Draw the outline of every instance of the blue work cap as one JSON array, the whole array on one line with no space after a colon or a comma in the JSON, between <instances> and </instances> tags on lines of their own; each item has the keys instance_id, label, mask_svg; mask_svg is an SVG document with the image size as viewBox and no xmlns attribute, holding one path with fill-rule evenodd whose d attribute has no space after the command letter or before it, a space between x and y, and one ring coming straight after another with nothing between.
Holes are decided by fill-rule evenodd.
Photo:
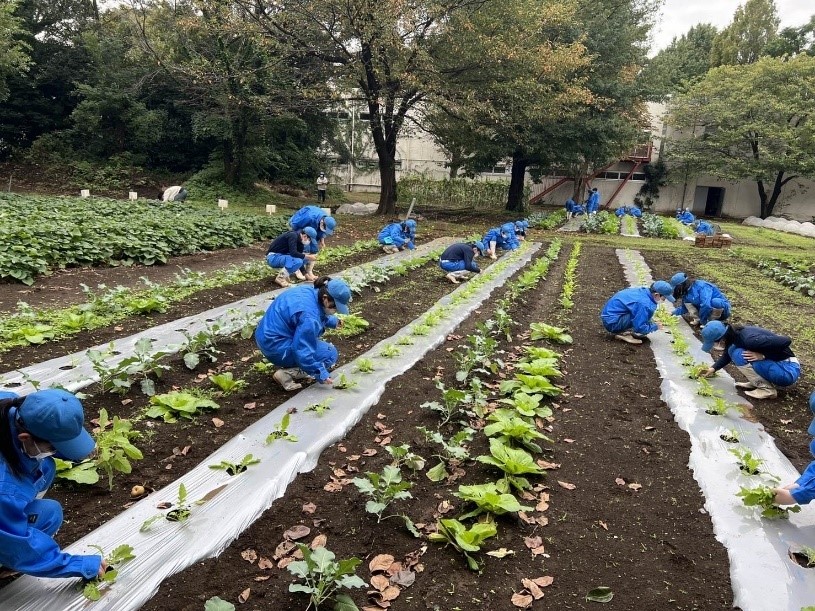
<instances>
[{"instance_id":1,"label":"blue work cap","mask_svg":"<svg viewBox=\"0 0 815 611\"><path fill-rule=\"evenodd\" d=\"M316 230L312 227L305 227L301 232L307 234L310 239L312 240L316 240L317 238L317 234Z\"/></svg>"},{"instance_id":2,"label":"blue work cap","mask_svg":"<svg viewBox=\"0 0 815 611\"><path fill-rule=\"evenodd\" d=\"M84 427L84 411L81 403L72 393L58 389L46 389L28 395L18 409L16 417L23 429L35 437L49 442L62 457L75 462L86 458L95 448L95 442Z\"/></svg>"},{"instance_id":3,"label":"blue work cap","mask_svg":"<svg viewBox=\"0 0 815 611\"><path fill-rule=\"evenodd\" d=\"M326 216L322 218L325 228L325 232L328 236L333 235L333 233L337 223L336 219L330 216Z\"/></svg>"},{"instance_id":4,"label":"blue work cap","mask_svg":"<svg viewBox=\"0 0 815 611\"><path fill-rule=\"evenodd\" d=\"M350 288L346 282L341 279L331 279L326 285L327 292L332 298L336 304L337 312L341 314L349 314L349 309L348 305L351 301L352 297Z\"/></svg>"},{"instance_id":5,"label":"blue work cap","mask_svg":"<svg viewBox=\"0 0 815 611\"><path fill-rule=\"evenodd\" d=\"M723 337L726 331L726 325L719 321L710 321L701 329L701 334L703 341L702 350L706 352L710 352L714 344Z\"/></svg>"},{"instance_id":6,"label":"blue work cap","mask_svg":"<svg viewBox=\"0 0 815 611\"><path fill-rule=\"evenodd\" d=\"M678 272L671 277L670 281L670 285L674 288L685 282L687 275L683 272Z\"/></svg>"},{"instance_id":7,"label":"blue work cap","mask_svg":"<svg viewBox=\"0 0 815 611\"><path fill-rule=\"evenodd\" d=\"M415 230L417 226L417 222L413 219L408 219L405 223L405 224L411 231L415 231Z\"/></svg>"},{"instance_id":8,"label":"blue work cap","mask_svg":"<svg viewBox=\"0 0 815 611\"><path fill-rule=\"evenodd\" d=\"M653 283L650 288L651 292L653 292L661 295L667 300L674 303L673 291L673 287L667 282L659 280Z\"/></svg>"},{"instance_id":9,"label":"blue work cap","mask_svg":"<svg viewBox=\"0 0 815 611\"><path fill-rule=\"evenodd\" d=\"M513 223L507 223L503 225L502 225L500 229L501 233L509 235L514 233L515 228Z\"/></svg>"}]
</instances>

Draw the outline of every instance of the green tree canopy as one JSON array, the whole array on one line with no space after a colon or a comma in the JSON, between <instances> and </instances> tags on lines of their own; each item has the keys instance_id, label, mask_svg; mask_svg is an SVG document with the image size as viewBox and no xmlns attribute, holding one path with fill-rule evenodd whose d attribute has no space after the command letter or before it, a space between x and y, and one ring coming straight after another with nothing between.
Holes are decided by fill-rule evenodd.
<instances>
[{"instance_id":1,"label":"green tree canopy","mask_svg":"<svg viewBox=\"0 0 815 611\"><path fill-rule=\"evenodd\" d=\"M670 163L682 166L692 173L706 174L730 181L755 180L761 205L761 218L771 215L784 186L796 177L815 178L815 95L815 58L805 55L787 59L765 57L753 64L737 66L721 66L710 71L705 78L671 102L669 121L679 131L669 143L668 158Z\"/></svg>"},{"instance_id":2,"label":"green tree canopy","mask_svg":"<svg viewBox=\"0 0 815 611\"><path fill-rule=\"evenodd\" d=\"M668 95L678 90L682 84L695 81L705 75L710 68L710 57L713 41L717 34L717 29L712 24L698 24L690 28L688 32L679 37L675 37L669 46L662 50L648 62L643 74L643 78L648 89L648 97L653 100L662 100Z\"/></svg>"},{"instance_id":3,"label":"green tree canopy","mask_svg":"<svg viewBox=\"0 0 815 611\"><path fill-rule=\"evenodd\" d=\"M754 63L765 54L765 49L776 37L780 21L778 17L774 0L747 0L745 4L736 9L733 20L730 25L717 35L713 42L710 60L712 66L744 64Z\"/></svg>"},{"instance_id":4,"label":"green tree canopy","mask_svg":"<svg viewBox=\"0 0 815 611\"><path fill-rule=\"evenodd\" d=\"M14 15L18 3L13 0L0 6L0 102L6 99L9 93L6 83L6 78L12 74L19 74L25 71L29 64L28 47L21 39L23 32L21 20Z\"/></svg>"}]
</instances>

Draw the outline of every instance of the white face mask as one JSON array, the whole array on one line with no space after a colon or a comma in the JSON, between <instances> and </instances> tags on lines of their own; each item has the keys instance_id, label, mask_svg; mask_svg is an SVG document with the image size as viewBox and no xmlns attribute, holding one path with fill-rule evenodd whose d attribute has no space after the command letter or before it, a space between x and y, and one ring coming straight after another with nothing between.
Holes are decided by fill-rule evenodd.
<instances>
[{"instance_id":1,"label":"white face mask","mask_svg":"<svg viewBox=\"0 0 815 611\"><path fill-rule=\"evenodd\" d=\"M35 454L30 454L24 447L23 450L26 455L33 459L38 460L42 460L48 457L50 457L56 454L56 450L52 449L48 451L43 451L38 445L36 441L35 442L32 437L29 441L33 446L35 450Z\"/></svg>"}]
</instances>

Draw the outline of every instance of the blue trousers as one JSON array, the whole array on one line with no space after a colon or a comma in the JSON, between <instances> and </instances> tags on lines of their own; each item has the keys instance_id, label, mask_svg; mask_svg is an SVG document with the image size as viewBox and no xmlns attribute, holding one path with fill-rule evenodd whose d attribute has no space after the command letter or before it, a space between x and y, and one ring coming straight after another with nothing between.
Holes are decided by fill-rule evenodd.
<instances>
[{"instance_id":1,"label":"blue trousers","mask_svg":"<svg viewBox=\"0 0 815 611\"><path fill-rule=\"evenodd\" d=\"M53 536L59 528L63 521L63 512L60 503L54 500L48 499L36 499L27 505L25 510L28 517L28 521L31 526L51 536Z\"/></svg>"},{"instance_id":2,"label":"blue trousers","mask_svg":"<svg viewBox=\"0 0 815 611\"><path fill-rule=\"evenodd\" d=\"M269 253L266 259L269 266L273 268L283 268L290 275L303 268L306 259L301 259L287 255L275 253Z\"/></svg>"},{"instance_id":3,"label":"blue trousers","mask_svg":"<svg viewBox=\"0 0 815 611\"><path fill-rule=\"evenodd\" d=\"M448 273L461 271L465 270L465 261L440 261L439 265L442 270Z\"/></svg>"},{"instance_id":4,"label":"blue trousers","mask_svg":"<svg viewBox=\"0 0 815 611\"><path fill-rule=\"evenodd\" d=\"M296 352L293 350L290 342L285 343L281 342L272 351L268 351L261 349L265 357L277 367L287 368L300 367ZM314 355L316 361L322 362L326 370L330 370L336 363L338 359L338 351L334 345L318 339Z\"/></svg>"},{"instance_id":5,"label":"blue trousers","mask_svg":"<svg viewBox=\"0 0 815 611\"><path fill-rule=\"evenodd\" d=\"M601 320L605 329L611 333L617 334L633 329L631 314L625 314L613 320L601 317Z\"/></svg>"},{"instance_id":6,"label":"blue trousers","mask_svg":"<svg viewBox=\"0 0 815 611\"><path fill-rule=\"evenodd\" d=\"M794 361L773 361L766 359L758 361L748 362L744 357L744 349L734 346L729 346L728 351L733 363L737 366L743 366L750 365L756 373L764 379L776 386L785 387L794 384L800 376L800 364Z\"/></svg>"}]
</instances>

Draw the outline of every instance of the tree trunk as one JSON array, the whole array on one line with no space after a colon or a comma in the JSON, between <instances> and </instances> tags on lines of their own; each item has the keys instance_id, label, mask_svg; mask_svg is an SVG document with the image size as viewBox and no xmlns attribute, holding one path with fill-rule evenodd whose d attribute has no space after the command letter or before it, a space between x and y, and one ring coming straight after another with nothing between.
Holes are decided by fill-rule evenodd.
<instances>
[{"instance_id":1,"label":"tree trunk","mask_svg":"<svg viewBox=\"0 0 815 611\"><path fill-rule=\"evenodd\" d=\"M521 214L524 212L524 193L525 175L528 164L528 160L522 156L521 151L516 151L513 155L511 173L511 179L508 192L508 197L505 210L515 212Z\"/></svg>"},{"instance_id":2,"label":"tree trunk","mask_svg":"<svg viewBox=\"0 0 815 611\"><path fill-rule=\"evenodd\" d=\"M768 200L767 193L762 180L756 180L757 186L760 202L760 217L763 219L767 218L770 214L772 210L772 206L768 206Z\"/></svg>"},{"instance_id":3,"label":"tree trunk","mask_svg":"<svg viewBox=\"0 0 815 611\"><path fill-rule=\"evenodd\" d=\"M379 164L381 187L379 205L377 209L377 214L384 215L396 215L397 187L395 172L395 164L393 159L387 160L380 159Z\"/></svg>"}]
</instances>

